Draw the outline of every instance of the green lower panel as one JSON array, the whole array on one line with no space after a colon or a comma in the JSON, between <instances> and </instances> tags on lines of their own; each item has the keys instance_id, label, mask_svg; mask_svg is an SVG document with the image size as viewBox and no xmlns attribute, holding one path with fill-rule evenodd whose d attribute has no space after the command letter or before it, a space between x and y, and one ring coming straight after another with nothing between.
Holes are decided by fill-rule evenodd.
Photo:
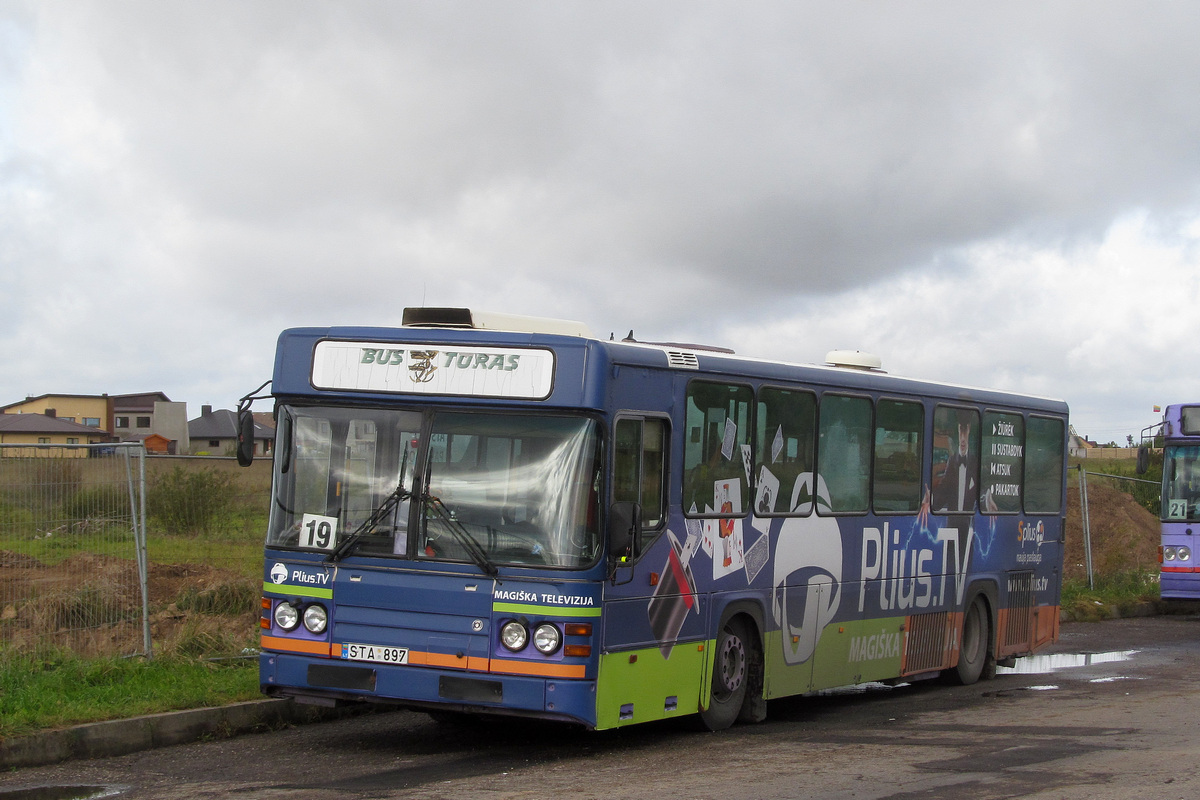
<instances>
[{"instance_id":1,"label":"green lower panel","mask_svg":"<svg viewBox=\"0 0 1200 800\"><path fill-rule=\"evenodd\" d=\"M767 696L771 698L788 696L823 689L895 677L900 674L903 648L902 617L830 624L823 630L812 657L798 664L787 663L780 631L770 631L766 638Z\"/></svg>"},{"instance_id":2,"label":"green lower panel","mask_svg":"<svg viewBox=\"0 0 1200 800\"><path fill-rule=\"evenodd\" d=\"M706 674L706 658L714 646L710 643L681 643L673 648L669 658L664 658L659 648L603 654L600 659L597 690L597 729L604 729L695 713L699 710L699 701Z\"/></svg>"},{"instance_id":3,"label":"green lower panel","mask_svg":"<svg viewBox=\"0 0 1200 800\"><path fill-rule=\"evenodd\" d=\"M815 688L820 689L898 677L902 667L904 617L849 622L841 625L830 626L822 642L825 646L819 651L816 672Z\"/></svg>"},{"instance_id":4,"label":"green lower panel","mask_svg":"<svg viewBox=\"0 0 1200 800\"><path fill-rule=\"evenodd\" d=\"M810 691L812 686L814 657L798 664L789 664L785 659L781 633L778 629L767 632L765 639L765 680L766 696L769 698L792 696Z\"/></svg>"}]
</instances>

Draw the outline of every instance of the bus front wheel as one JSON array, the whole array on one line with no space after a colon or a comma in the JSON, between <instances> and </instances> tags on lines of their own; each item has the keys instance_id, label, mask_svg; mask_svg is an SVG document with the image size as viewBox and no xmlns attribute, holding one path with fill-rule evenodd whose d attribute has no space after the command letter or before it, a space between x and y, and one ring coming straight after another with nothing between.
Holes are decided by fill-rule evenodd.
<instances>
[{"instance_id":1,"label":"bus front wheel","mask_svg":"<svg viewBox=\"0 0 1200 800\"><path fill-rule=\"evenodd\" d=\"M718 634L710 690L708 708L701 711L701 718L705 727L712 732L730 727L737 719L746 697L751 659L749 649L753 646L748 636L746 626L740 619L734 618L725 622Z\"/></svg>"}]
</instances>

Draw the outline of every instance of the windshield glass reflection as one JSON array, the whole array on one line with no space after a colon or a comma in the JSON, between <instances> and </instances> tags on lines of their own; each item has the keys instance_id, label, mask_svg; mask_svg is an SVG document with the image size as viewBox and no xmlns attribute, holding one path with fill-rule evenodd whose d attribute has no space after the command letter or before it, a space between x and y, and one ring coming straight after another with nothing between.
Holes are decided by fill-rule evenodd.
<instances>
[{"instance_id":1,"label":"windshield glass reflection","mask_svg":"<svg viewBox=\"0 0 1200 800\"><path fill-rule=\"evenodd\" d=\"M489 573L495 563L574 568L592 564L599 554L597 511L600 470L598 425L583 417L441 412L433 416L431 429L420 412L378 409L283 407L279 415L273 499L268 545L327 551L334 560L353 554L473 562ZM422 440L422 429L430 430L428 441ZM409 524L416 524L416 536L410 536Z\"/></svg>"}]
</instances>

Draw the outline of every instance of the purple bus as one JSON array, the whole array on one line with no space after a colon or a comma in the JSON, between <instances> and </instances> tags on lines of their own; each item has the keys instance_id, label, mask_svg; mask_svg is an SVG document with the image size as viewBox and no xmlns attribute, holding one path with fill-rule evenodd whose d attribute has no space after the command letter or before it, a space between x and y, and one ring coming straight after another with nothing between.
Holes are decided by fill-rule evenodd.
<instances>
[{"instance_id":1,"label":"purple bus","mask_svg":"<svg viewBox=\"0 0 1200 800\"><path fill-rule=\"evenodd\" d=\"M1164 451L1161 512L1162 528L1159 555L1161 570L1161 597L1165 599L1200 599L1200 573L1194 555L1194 529L1200 528L1200 404L1178 404L1167 406L1161 428Z\"/></svg>"}]
</instances>

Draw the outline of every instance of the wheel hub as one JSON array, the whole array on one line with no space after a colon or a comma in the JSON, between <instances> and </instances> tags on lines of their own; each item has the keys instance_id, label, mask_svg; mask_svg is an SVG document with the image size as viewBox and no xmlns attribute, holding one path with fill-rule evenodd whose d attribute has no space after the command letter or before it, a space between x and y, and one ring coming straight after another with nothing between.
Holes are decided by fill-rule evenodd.
<instances>
[{"instance_id":1,"label":"wheel hub","mask_svg":"<svg viewBox=\"0 0 1200 800\"><path fill-rule=\"evenodd\" d=\"M718 655L719 673L722 685L726 691L732 693L739 688L744 678L746 661L744 644L738 636L728 636L725 640L722 650Z\"/></svg>"}]
</instances>

